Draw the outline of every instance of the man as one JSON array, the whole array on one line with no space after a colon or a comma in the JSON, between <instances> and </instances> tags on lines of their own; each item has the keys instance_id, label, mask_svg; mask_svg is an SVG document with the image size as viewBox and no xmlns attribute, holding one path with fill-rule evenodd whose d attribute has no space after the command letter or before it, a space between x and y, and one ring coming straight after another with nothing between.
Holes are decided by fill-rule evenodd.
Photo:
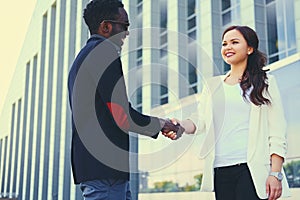
<instances>
[{"instance_id":1,"label":"man","mask_svg":"<svg viewBox=\"0 0 300 200\"><path fill-rule=\"evenodd\" d=\"M180 137L183 131L179 124L175 125L169 120L160 119L156 117L147 116L140 113L133 109L127 98L126 90L121 61L119 56L124 40L129 33L128 31L129 23L128 16L124 8L122 3L117 0L94 0L89 2L84 11L84 19L89 29L91 36L76 58L69 73L68 85L70 106L72 111L72 146L71 153L73 177L75 184L79 184L85 200L97 199L122 200L131 199L129 187L129 137L128 132L130 131L149 136L156 139L161 130L166 137L173 139Z\"/></svg>"}]
</instances>

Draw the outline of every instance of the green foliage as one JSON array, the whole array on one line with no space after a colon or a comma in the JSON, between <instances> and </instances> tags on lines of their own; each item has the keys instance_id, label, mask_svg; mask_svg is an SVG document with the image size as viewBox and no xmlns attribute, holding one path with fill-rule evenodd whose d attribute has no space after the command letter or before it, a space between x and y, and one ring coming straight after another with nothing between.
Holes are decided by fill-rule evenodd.
<instances>
[{"instance_id":1,"label":"green foliage","mask_svg":"<svg viewBox=\"0 0 300 200\"><path fill-rule=\"evenodd\" d=\"M163 181L159 182L155 182L154 184L154 187L153 192L175 192L179 191L179 189L178 184L171 181Z\"/></svg>"},{"instance_id":2,"label":"green foliage","mask_svg":"<svg viewBox=\"0 0 300 200\"><path fill-rule=\"evenodd\" d=\"M202 174L198 174L194 176L195 181L196 179L196 184L193 184L191 185L187 183L185 186L181 187L178 186L178 183L174 183L173 181L165 181L155 182L154 184L154 188L150 188L146 190L140 191L143 192L151 193L160 192L186 192L195 191L199 190L202 182L202 178L203 176Z\"/></svg>"},{"instance_id":3,"label":"green foliage","mask_svg":"<svg viewBox=\"0 0 300 200\"><path fill-rule=\"evenodd\" d=\"M298 161L292 161L284 165L284 168L288 182L290 187L300 187L300 160Z\"/></svg>"},{"instance_id":4,"label":"green foliage","mask_svg":"<svg viewBox=\"0 0 300 200\"><path fill-rule=\"evenodd\" d=\"M194 178L195 180L196 178L196 183L198 188L200 189L202 182L203 174L197 174L199 175L195 175Z\"/></svg>"},{"instance_id":5,"label":"green foliage","mask_svg":"<svg viewBox=\"0 0 300 200\"><path fill-rule=\"evenodd\" d=\"M195 184L191 185L187 184L185 186L180 189L185 192L193 191L197 191L198 189L198 188Z\"/></svg>"}]
</instances>

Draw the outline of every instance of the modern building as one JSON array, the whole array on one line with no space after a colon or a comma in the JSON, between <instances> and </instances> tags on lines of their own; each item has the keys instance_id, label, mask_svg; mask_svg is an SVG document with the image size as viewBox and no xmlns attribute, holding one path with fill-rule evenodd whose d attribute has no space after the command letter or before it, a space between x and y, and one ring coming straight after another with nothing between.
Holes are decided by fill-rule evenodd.
<instances>
[{"instance_id":1,"label":"modern building","mask_svg":"<svg viewBox=\"0 0 300 200\"><path fill-rule=\"evenodd\" d=\"M300 140L299 102L300 84L300 13L296 10L300 5L300 0L224 0L220 1L204 0L123 0L130 19L130 35L122 51L122 58L129 98L138 111L165 117L185 118L195 111L196 102L201 94L202 85L206 78L224 73L230 69L222 60L220 53L222 32L228 26L234 24L248 25L256 30L260 39L260 50L267 54L271 73L275 75L281 91L286 117L288 121L288 139L289 145L286 163L290 163L289 181L293 188L293 198L300 198L300 175L296 164L300 161L300 149L296 142ZM74 58L90 35L82 19L82 11L89 0L45 0L38 1L21 51L14 76L0 118L0 192L2 196L18 196L18 199L61 199L65 200L82 199L80 189L73 184L70 163L71 124L67 90L67 79L69 68ZM131 140L131 152L139 152L139 156L132 154L132 186L134 197L141 199L161 199L165 193L153 195L144 193L138 195L138 186L142 186L143 190L154 187L154 183L161 181L171 181L181 186L195 184L194 176L202 173L203 163L197 156L197 148L202 136L185 136L174 143L160 136L158 141L137 136L133 132ZM189 198L190 193L179 194L184 199L199 198L202 194L198 193ZM139 184L139 171L146 175Z\"/></svg>"},{"instance_id":2,"label":"modern building","mask_svg":"<svg viewBox=\"0 0 300 200\"><path fill-rule=\"evenodd\" d=\"M297 118L297 113L300 109L298 102L300 83L297 79L300 74L299 60L300 56L300 16L295 9L300 4L298 0L291 1L275 0L232 0L216 1L204 0L170 1L166 0L152 1L144 1L140 0L135 3L130 1L129 14L131 18L132 29L129 41L128 60L128 85L129 95L138 109L144 112L168 117L187 118L196 108L195 102L201 93L202 85L208 77L225 73L229 70L229 66L223 62L220 54L221 42L221 36L224 29L231 25L248 25L257 31L260 41L260 50L266 53L268 57L268 66L277 79L282 96L286 117L288 121L288 139L289 145L286 163L292 166L288 174L290 187L299 187L299 176L296 172L300 161L299 148L296 143L299 139L300 122ZM182 186L195 183L194 176L203 172L203 162L198 158L201 135L191 138L184 137L185 141L173 143L168 143L164 137L155 142L143 139L139 139L139 170L149 172L148 180L149 188L154 188L154 184L161 181L172 181ZM151 154L156 155L158 151L163 153L161 157L145 157ZM174 151L173 159L168 159ZM142 194L143 198L147 199L147 194ZM299 198L299 190L295 189L296 193Z\"/></svg>"}]
</instances>

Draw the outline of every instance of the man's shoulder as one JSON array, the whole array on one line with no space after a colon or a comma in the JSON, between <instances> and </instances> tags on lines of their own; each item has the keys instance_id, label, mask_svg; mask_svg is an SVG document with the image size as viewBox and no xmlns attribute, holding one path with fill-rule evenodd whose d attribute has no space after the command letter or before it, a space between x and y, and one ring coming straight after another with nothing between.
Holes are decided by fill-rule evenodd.
<instances>
[{"instance_id":1,"label":"man's shoulder","mask_svg":"<svg viewBox=\"0 0 300 200\"><path fill-rule=\"evenodd\" d=\"M84 52L88 52L95 48L98 45L104 41L104 39L100 37L97 37L91 36L87 41L85 45L82 49L81 52L83 51Z\"/></svg>"},{"instance_id":2,"label":"man's shoulder","mask_svg":"<svg viewBox=\"0 0 300 200\"><path fill-rule=\"evenodd\" d=\"M77 55L74 61L73 65L81 64L87 55L98 45L104 41L104 39L100 37L91 36L87 41L85 45L86 46L83 46L79 53Z\"/></svg>"}]
</instances>

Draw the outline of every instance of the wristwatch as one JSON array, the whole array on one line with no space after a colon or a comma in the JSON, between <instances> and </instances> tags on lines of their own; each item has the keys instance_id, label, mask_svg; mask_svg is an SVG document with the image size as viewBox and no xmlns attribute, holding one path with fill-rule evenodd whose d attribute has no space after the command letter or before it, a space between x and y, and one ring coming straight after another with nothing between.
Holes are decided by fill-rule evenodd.
<instances>
[{"instance_id":1,"label":"wristwatch","mask_svg":"<svg viewBox=\"0 0 300 200\"><path fill-rule=\"evenodd\" d=\"M270 172L269 176L273 176L277 178L279 180L277 181L282 181L283 177L283 174L280 172Z\"/></svg>"}]
</instances>

